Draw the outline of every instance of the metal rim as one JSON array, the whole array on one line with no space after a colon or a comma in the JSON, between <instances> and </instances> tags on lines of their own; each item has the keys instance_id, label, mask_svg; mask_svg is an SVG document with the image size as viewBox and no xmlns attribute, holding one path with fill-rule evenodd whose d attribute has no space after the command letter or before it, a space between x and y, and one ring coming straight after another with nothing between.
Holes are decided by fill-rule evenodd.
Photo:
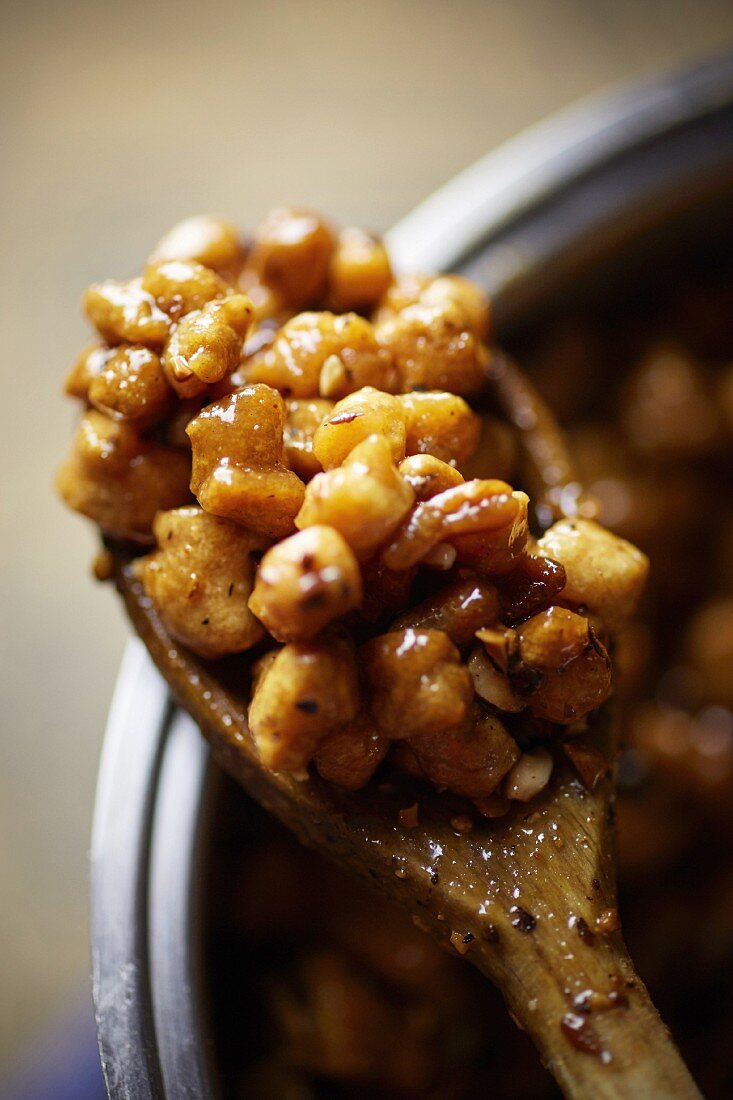
<instances>
[{"instance_id":1,"label":"metal rim","mask_svg":"<svg viewBox=\"0 0 733 1100\"><path fill-rule=\"evenodd\" d=\"M106 731L95 806L91 866L93 990L100 1052L108 1093L112 1100L185 1097L207 1100L218 1092L203 1050L197 893L214 782L207 748L191 720L172 709L166 687L139 641L130 641L122 665ZM398 269L467 269L490 244L499 260L481 274L498 300L542 270L573 240L609 218L618 218L660 187L660 162L678 183L681 147L691 152L686 162L705 174L717 163L733 162L733 54L675 76L653 79L559 113L488 155L421 204L386 236ZM569 197L576 217L585 210L581 225L566 217ZM621 189L603 184L620 173L626 184ZM653 145L657 158L655 170L647 152ZM710 148L713 129L721 140Z\"/></svg>"}]
</instances>

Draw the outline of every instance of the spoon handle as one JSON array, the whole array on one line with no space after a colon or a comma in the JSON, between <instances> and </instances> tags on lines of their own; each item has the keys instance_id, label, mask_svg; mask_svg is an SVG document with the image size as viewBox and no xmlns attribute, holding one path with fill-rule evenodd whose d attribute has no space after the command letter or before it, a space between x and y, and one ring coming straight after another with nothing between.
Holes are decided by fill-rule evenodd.
<instances>
[{"instance_id":1,"label":"spoon handle","mask_svg":"<svg viewBox=\"0 0 733 1100\"><path fill-rule=\"evenodd\" d=\"M689 1100L702 1097L634 969L620 936L616 934L613 939L586 951L583 969L587 989L569 995L567 962L558 961L558 951L542 937L526 937L510 957L492 955L490 945L482 945L472 961L501 987L514 1020L531 1036L547 1069L554 1075L568 1100Z\"/></svg>"}]
</instances>

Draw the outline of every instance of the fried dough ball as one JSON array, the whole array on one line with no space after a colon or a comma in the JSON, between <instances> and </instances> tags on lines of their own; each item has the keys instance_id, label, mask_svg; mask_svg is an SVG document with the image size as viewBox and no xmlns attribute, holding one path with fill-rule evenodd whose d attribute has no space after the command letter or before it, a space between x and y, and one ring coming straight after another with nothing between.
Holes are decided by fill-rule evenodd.
<instances>
[{"instance_id":1,"label":"fried dough ball","mask_svg":"<svg viewBox=\"0 0 733 1100\"><path fill-rule=\"evenodd\" d=\"M75 361L65 380L64 391L67 395L85 400L88 398L89 386L93 378L101 372L109 359L117 349L108 347L102 344L95 343L87 346L80 354Z\"/></svg>"},{"instance_id":2,"label":"fried dough ball","mask_svg":"<svg viewBox=\"0 0 733 1100\"><path fill-rule=\"evenodd\" d=\"M329 293L329 305L337 312L355 311L366 312L375 307L391 283L392 273L388 253L382 242L376 237L358 228L347 228L340 232L330 263L328 275Z\"/></svg>"},{"instance_id":3,"label":"fried dough ball","mask_svg":"<svg viewBox=\"0 0 733 1100\"><path fill-rule=\"evenodd\" d=\"M419 562L439 543L448 542L458 550L460 560L482 572L489 573L500 572L510 568L527 543L527 494L513 491L509 485L500 480L476 480L460 484L418 504L383 554L384 564L393 569L406 568Z\"/></svg>"},{"instance_id":4,"label":"fried dough ball","mask_svg":"<svg viewBox=\"0 0 733 1100\"><path fill-rule=\"evenodd\" d=\"M459 468L471 457L477 446L481 430L481 419L462 398L452 393L442 392L415 392L399 396L399 400L406 414L406 454L411 455L425 453Z\"/></svg>"},{"instance_id":5,"label":"fried dough ball","mask_svg":"<svg viewBox=\"0 0 733 1100\"><path fill-rule=\"evenodd\" d=\"M334 401L366 386L373 386L388 392L398 389L397 375L389 352L379 345L371 323L354 313L339 315L328 312L305 312L293 317L283 325L272 344L250 360L246 367L247 379L252 382L262 382L278 388L284 394L300 398L320 396Z\"/></svg>"},{"instance_id":6,"label":"fried dough ball","mask_svg":"<svg viewBox=\"0 0 733 1100\"><path fill-rule=\"evenodd\" d=\"M430 307L444 306L455 308L460 314L466 327L481 341L486 341L489 335L490 325L490 310L488 298L478 285L462 276L453 274L436 277L430 280L419 296L421 303Z\"/></svg>"},{"instance_id":7,"label":"fried dough ball","mask_svg":"<svg viewBox=\"0 0 733 1100\"><path fill-rule=\"evenodd\" d=\"M375 317L375 324L392 319L409 307L420 304L425 306L452 309L459 314L466 328L482 341L488 339L490 324L490 309L488 300L482 290L475 284L460 275L446 275L435 277L417 274L402 275L387 289Z\"/></svg>"},{"instance_id":8,"label":"fried dough ball","mask_svg":"<svg viewBox=\"0 0 733 1100\"><path fill-rule=\"evenodd\" d=\"M252 249L248 257L248 265L259 277L262 283L273 288L289 308L297 310L318 304L324 297L328 281L329 267L335 244L333 233L327 223L317 215L307 211L283 207L271 211L256 230Z\"/></svg>"},{"instance_id":9,"label":"fried dough ball","mask_svg":"<svg viewBox=\"0 0 733 1100\"><path fill-rule=\"evenodd\" d=\"M229 291L229 285L213 270L193 261L173 260L159 260L148 263L142 278L142 289L153 297L158 307L175 320L186 314L200 309L210 301L224 297Z\"/></svg>"},{"instance_id":10,"label":"fried dough ball","mask_svg":"<svg viewBox=\"0 0 733 1100\"><path fill-rule=\"evenodd\" d=\"M187 457L179 451L141 439L132 425L111 420L96 410L90 410L82 421L73 442L71 453L58 472L56 486L61 496L70 507L95 521L107 535L144 544L152 541L152 523L157 512L178 507L191 499L188 488L189 466Z\"/></svg>"},{"instance_id":11,"label":"fried dough ball","mask_svg":"<svg viewBox=\"0 0 733 1100\"><path fill-rule=\"evenodd\" d=\"M141 431L148 428L163 418L169 407L172 396L171 390L166 380L159 356L148 348L123 345L105 358L101 368L90 377L88 388L88 400L99 410L112 418L133 422Z\"/></svg>"},{"instance_id":12,"label":"fried dough ball","mask_svg":"<svg viewBox=\"0 0 733 1100\"><path fill-rule=\"evenodd\" d=\"M416 499L420 501L426 500L460 484L464 481L463 477L455 468L429 454L416 454L405 458L399 465L399 473L404 478L414 491Z\"/></svg>"},{"instance_id":13,"label":"fried dough ball","mask_svg":"<svg viewBox=\"0 0 733 1100\"><path fill-rule=\"evenodd\" d=\"M442 390L461 395L476 394L482 389L489 353L473 332L467 327L464 315L456 306L449 303L430 306L420 303L406 308L392 319L385 320L376 327L376 335L381 345L391 353L400 376L402 390Z\"/></svg>"},{"instance_id":14,"label":"fried dough ball","mask_svg":"<svg viewBox=\"0 0 733 1100\"><path fill-rule=\"evenodd\" d=\"M528 709L535 716L555 723L570 724L597 707L608 698L611 690L611 669L608 654L596 637L587 619L562 607L554 606L528 620L517 628L520 658L523 665L538 674L538 685L527 698Z\"/></svg>"},{"instance_id":15,"label":"fried dough ball","mask_svg":"<svg viewBox=\"0 0 733 1100\"><path fill-rule=\"evenodd\" d=\"M414 498L412 490L396 471L389 442L380 436L371 436L354 448L341 467L316 475L306 488L303 504L295 520L298 529L321 524L337 528L357 555L367 557L395 531L413 504Z\"/></svg>"},{"instance_id":16,"label":"fried dough ball","mask_svg":"<svg viewBox=\"0 0 733 1100\"><path fill-rule=\"evenodd\" d=\"M387 289L374 315L375 324L392 319L406 308L419 302L421 294L432 280L429 275L418 273L400 274Z\"/></svg>"},{"instance_id":17,"label":"fried dough ball","mask_svg":"<svg viewBox=\"0 0 733 1100\"><path fill-rule=\"evenodd\" d=\"M390 630L397 631L412 628L416 630L433 629L445 632L457 648L463 648L473 641L476 631L498 621L500 610L498 591L493 585L477 577L470 577L454 581L399 616L391 625Z\"/></svg>"},{"instance_id":18,"label":"fried dough ball","mask_svg":"<svg viewBox=\"0 0 733 1100\"><path fill-rule=\"evenodd\" d=\"M609 628L613 629L633 613L643 590L649 570L649 559L632 544L614 535L592 520L575 518L558 521L538 540L536 549L539 554L553 559L562 565L566 572L566 584L562 591L562 600L581 606L600 616Z\"/></svg>"},{"instance_id":19,"label":"fried dough ball","mask_svg":"<svg viewBox=\"0 0 733 1100\"><path fill-rule=\"evenodd\" d=\"M85 313L102 337L111 345L126 342L143 345L157 351L163 347L169 335L171 324L170 318L157 305L152 295L142 288L142 279L137 278L122 282L111 280L91 285L83 296L83 306Z\"/></svg>"},{"instance_id":20,"label":"fried dough ball","mask_svg":"<svg viewBox=\"0 0 733 1100\"><path fill-rule=\"evenodd\" d=\"M303 501L304 487L300 479L283 465L283 427L285 415L284 403L278 392L263 385L246 387L202 410L189 424L186 430L192 445L191 487L205 510L221 517L231 519L266 537L281 538L292 533L294 519Z\"/></svg>"},{"instance_id":21,"label":"fried dough ball","mask_svg":"<svg viewBox=\"0 0 733 1100\"><path fill-rule=\"evenodd\" d=\"M232 224L223 219L204 215L187 218L174 226L157 244L150 257L150 263L169 260L198 263L222 275L231 276L241 265L244 253L237 231Z\"/></svg>"},{"instance_id":22,"label":"fried dough ball","mask_svg":"<svg viewBox=\"0 0 733 1100\"><path fill-rule=\"evenodd\" d=\"M435 786L469 798L482 798L493 793L520 756L520 749L497 716L483 713L474 706L461 724L445 731L438 730L410 739L410 746L423 773Z\"/></svg>"},{"instance_id":23,"label":"fried dough ball","mask_svg":"<svg viewBox=\"0 0 733 1100\"><path fill-rule=\"evenodd\" d=\"M389 740L380 734L368 709L362 709L352 722L327 736L319 743L314 756L315 767L322 778L348 790L359 790L368 782L386 755L390 744Z\"/></svg>"},{"instance_id":24,"label":"fried dough ball","mask_svg":"<svg viewBox=\"0 0 733 1100\"><path fill-rule=\"evenodd\" d=\"M390 445L395 463L404 458L406 437L405 414L398 398L371 387L364 387L339 401L317 429L313 441L314 454L325 471L340 465L357 445L369 436L378 435L387 440Z\"/></svg>"},{"instance_id":25,"label":"fried dough ball","mask_svg":"<svg viewBox=\"0 0 733 1100\"><path fill-rule=\"evenodd\" d=\"M333 409L333 401L317 398L308 399L285 399L286 414L284 428L284 454L287 465L304 481L308 481L316 474L322 471L322 467L314 453L313 443L316 430Z\"/></svg>"},{"instance_id":26,"label":"fried dough ball","mask_svg":"<svg viewBox=\"0 0 733 1100\"><path fill-rule=\"evenodd\" d=\"M357 668L352 644L342 635L327 633L306 642L289 643L275 653L266 655L255 669L254 689L248 717L251 730L264 765L276 771L298 771L306 767L320 741L326 736L353 720L360 709Z\"/></svg>"},{"instance_id":27,"label":"fried dough ball","mask_svg":"<svg viewBox=\"0 0 733 1100\"><path fill-rule=\"evenodd\" d=\"M249 532L236 525L209 515L194 505L157 514L153 527L158 549L135 563L136 572L171 636L202 657L213 659L248 649L262 638L264 630L250 610L247 601L251 592L254 569L251 554L263 544Z\"/></svg>"},{"instance_id":28,"label":"fried dough ball","mask_svg":"<svg viewBox=\"0 0 733 1100\"><path fill-rule=\"evenodd\" d=\"M390 739L417 738L429 733L441 733L464 721L473 695L472 681L466 668L462 665L459 652L445 633L439 630L407 628L378 636L360 648L360 662L369 690L369 700L372 712L381 731Z\"/></svg>"},{"instance_id":29,"label":"fried dough ball","mask_svg":"<svg viewBox=\"0 0 733 1100\"><path fill-rule=\"evenodd\" d=\"M268 551L261 561L249 607L277 641L309 640L329 623L360 604L362 596L361 576L356 558L343 537L333 528L314 525L282 541Z\"/></svg>"},{"instance_id":30,"label":"fried dough ball","mask_svg":"<svg viewBox=\"0 0 733 1100\"><path fill-rule=\"evenodd\" d=\"M245 295L237 294L207 302L199 309L185 315L170 336L163 354L163 366L170 383L181 397L188 398L204 393L208 385L221 381L238 366L245 337L252 321L252 303Z\"/></svg>"}]
</instances>

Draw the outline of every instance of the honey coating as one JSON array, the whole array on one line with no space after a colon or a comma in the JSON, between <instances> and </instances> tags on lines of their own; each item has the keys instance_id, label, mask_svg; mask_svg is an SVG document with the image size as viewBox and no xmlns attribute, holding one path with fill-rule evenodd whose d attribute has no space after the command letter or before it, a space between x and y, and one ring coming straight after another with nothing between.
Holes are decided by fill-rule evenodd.
<instances>
[{"instance_id":1,"label":"honey coating","mask_svg":"<svg viewBox=\"0 0 733 1100\"><path fill-rule=\"evenodd\" d=\"M241 661L241 682L247 689L251 647L258 646L249 701L249 723L264 767L302 773L311 765L322 779L350 791L362 788L384 764L471 802L483 817L501 816L513 802L530 801L551 779L556 744L566 745L567 729L609 697L611 673L607 647L635 609L646 577L647 558L632 546L585 518L562 519L535 541L529 536L529 499L523 490L516 430L481 407L492 352L489 304L481 290L460 276L392 275L388 254L378 237L354 228L338 232L317 214L280 207L248 237L220 218L191 218L174 227L154 249L140 278L97 283L85 294L84 308L101 338L82 352L66 380L66 391L87 410L57 484L67 504L93 519L108 538L158 546L133 566L171 639L207 660ZM693 628L689 634L702 681L718 692L724 662ZM653 386L646 366L626 400L637 413ZM686 367L677 371L685 385L705 389Z\"/></svg>"},{"instance_id":2,"label":"honey coating","mask_svg":"<svg viewBox=\"0 0 733 1100\"><path fill-rule=\"evenodd\" d=\"M261 541L241 527L207 514L197 507L191 506L175 510L158 512L153 529L158 549L136 562L136 571L148 596L162 611L163 622L173 638L205 658L213 659L248 649L263 638L264 629L248 608L254 573L253 552L261 547Z\"/></svg>"}]
</instances>

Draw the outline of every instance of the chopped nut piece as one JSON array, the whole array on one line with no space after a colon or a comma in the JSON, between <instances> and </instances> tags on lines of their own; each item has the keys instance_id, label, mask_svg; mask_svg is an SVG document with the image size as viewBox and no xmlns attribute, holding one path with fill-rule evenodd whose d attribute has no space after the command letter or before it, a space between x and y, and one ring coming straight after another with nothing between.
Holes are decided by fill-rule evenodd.
<instances>
[{"instance_id":1,"label":"chopped nut piece","mask_svg":"<svg viewBox=\"0 0 733 1100\"><path fill-rule=\"evenodd\" d=\"M410 455L424 453L460 468L471 456L477 447L481 429L481 421L478 415L472 411L464 399L452 393L438 392L413 392L398 397L406 415L406 453Z\"/></svg>"},{"instance_id":2,"label":"chopped nut piece","mask_svg":"<svg viewBox=\"0 0 733 1100\"><path fill-rule=\"evenodd\" d=\"M198 263L219 273L229 276L236 272L243 259L243 251L237 232L231 224L223 219L209 216L195 216L186 219L177 224L159 241L150 257L150 262L173 260Z\"/></svg>"},{"instance_id":3,"label":"chopped nut piece","mask_svg":"<svg viewBox=\"0 0 733 1100\"><path fill-rule=\"evenodd\" d=\"M612 534L594 521L580 518L562 520L554 524L537 542L537 552L560 563L566 570L566 583L562 593L563 600L582 606L599 615L612 628L631 615L637 605L647 577L649 566L648 557L630 543Z\"/></svg>"},{"instance_id":4,"label":"chopped nut piece","mask_svg":"<svg viewBox=\"0 0 733 1100\"><path fill-rule=\"evenodd\" d=\"M144 543L152 541L152 524L157 511L176 507L190 500L188 486L189 464L185 455L167 447L142 440L131 425L112 421L93 409L83 419L73 442L71 453L58 472L55 487L69 506L95 521L104 532L117 538Z\"/></svg>"},{"instance_id":5,"label":"chopped nut piece","mask_svg":"<svg viewBox=\"0 0 733 1100\"><path fill-rule=\"evenodd\" d=\"M547 749L538 748L530 752L524 752L507 774L504 786L505 792L510 799L525 802L529 801L545 788L550 778L553 768L553 759L551 754Z\"/></svg>"},{"instance_id":6,"label":"chopped nut piece","mask_svg":"<svg viewBox=\"0 0 733 1100\"><path fill-rule=\"evenodd\" d=\"M290 643L279 650L256 681L249 713L249 723L264 765L277 771L298 771L305 767L324 737L355 719L359 705L358 680L353 648L344 637L334 634L325 634L308 642Z\"/></svg>"},{"instance_id":7,"label":"chopped nut piece","mask_svg":"<svg viewBox=\"0 0 733 1100\"><path fill-rule=\"evenodd\" d=\"M472 677L476 694L498 710L511 713L521 712L526 706L526 700L514 691L508 676L493 662L483 646L476 646L468 658L467 667Z\"/></svg>"},{"instance_id":8,"label":"chopped nut piece","mask_svg":"<svg viewBox=\"0 0 733 1100\"><path fill-rule=\"evenodd\" d=\"M373 386L383 391L394 391L397 387L397 377L390 354L378 344L372 324L353 313L338 315L327 312L305 312L297 315L283 325L272 344L248 362L246 372L249 381L266 383L279 389L283 394L301 398L321 396L328 399L337 400L366 386Z\"/></svg>"},{"instance_id":9,"label":"chopped nut piece","mask_svg":"<svg viewBox=\"0 0 733 1100\"><path fill-rule=\"evenodd\" d=\"M478 799L492 794L519 756L518 746L495 715L483 715L475 708L461 725L411 738L410 742L420 766L432 783L438 787L466 797Z\"/></svg>"},{"instance_id":10,"label":"chopped nut piece","mask_svg":"<svg viewBox=\"0 0 733 1100\"><path fill-rule=\"evenodd\" d=\"M163 365L170 383L181 397L194 397L206 391L206 387L223 379L237 367L241 356L243 343L252 320L252 303L246 296L239 294L207 302L201 309L187 314L174 329L163 354Z\"/></svg>"},{"instance_id":11,"label":"chopped nut piece","mask_svg":"<svg viewBox=\"0 0 733 1100\"><path fill-rule=\"evenodd\" d=\"M414 630L408 629L380 635L366 643L360 650L361 665L370 690L369 699L372 712L382 732L390 738L417 738L429 733L443 733L464 720L473 695L473 689L469 673L461 663L459 653L446 634L437 630Z\"/></svg>"},{"instance_id":12,"label":"chopped nut piece","mask_svg":"<svg viewBox=\"0 0 733 1100\"><path fill-rule=\"evenodd\" d=\"M329 470L342 464L357 445L371 435L379 435L388 441L395 462L401 461L405 453L405 414L398 399L388 394L367 386L347 396L338 402L316 430L313 441L314 453L324 470Z\"/></svg>"},{"instance_id":13,"label":"chopped nut piece","mask_svg":"<svg viewBox=\"0 0 733 1100\"><path fill-rule=\"evenodd\" d=\"M250 608L278 641L306 640L318 634L329 622L359 605L362 596L359 566L349 546L335 529L314 525L273 546L264 556L258 570L254 590L249 602Z\"/></svg>"},{"instance_id":14,"label":"chopped nut piece","mask_svg":"<svg viewBox=\"0 0 733 1100\"><path fill-rule=\"evenodd\" d=\"M158 355L146 347L126 346L121 347L105 358L105 362L89 381L88 400L98 409L112 418L131 421L140 431L158 422L166 413L172 397Z\"/></svg>"},{"instance_id":15,"label":"chopped nut piece","mask_svg":"<svg viewBox=\"0 0 733 1100\"><path fill-rule=\"evenodd\" d=\"M396 471L389 442L378 436L371 436L358 445L350 454L342 466L316 476L306 487L303 505L295 520L297 527L302 528L319 524L336 527L358 556L367 556L394 532L413 503L413 492Z\"/></svg>"},{"instance_id":16,"label":"chopped nut piece","mask_svg":"<svg viewBox=\"0 0 733 1100\"><path fill-rule=\"evenodd\" d=\"M365 312L373 308L388 288L392 278L391 266L386 249L379 239L359 228L348 228L341 231L331 258L328 277L329 287L329 302L332 308L339 312L354 310Z\"/></svg>"},{"instance_id":17,"label":"chopped nut piece","mask_svg":"<svg viewBox=\"0 0 733 1100\"><path fill-rule=\"evenodd\" d=\"M480 533L475 542L476 552L473 557L480 557L481 573L508 569L527 542L527 498L525 494L513 491L506 483L493 480L476 480L458 485L418 504L383 555L385 564L394 569L406 568L417 563L439 542L447 541L455 546L462 561L467 537Z\"/></svg>"},{"instance_id":18,"label":"chopped nut piece","mask_svg":"<svg viewBox=\"0 0 733 1100\"><path fill-rule=\"evenodd\" d=\"M463 483L463 477L455 468L429 454L420 454L407 457L399 464L399 472L413 489L417 500L426 500L458 485Z\"/></svg>"},{"instance_id":19,"label":"chopped nut piece","mask_svg":"<svg viewBox=\"0 0 733 1100\"><path fill-rule=\"evenodd\" d=\"M209 515L197 508L191 506L157 514L153 529L159 549L136 562L136 572L170 634L202 657L214 658L248 649L262 638L264 630L247 606L254 571L251 554L263 544L241 527Z\"/></svg>"},{"instance_id":20,"label":"chopped nut piece","mask_svg":"<svg viewBox=\"0 0 733 1100\"><path fill-rule=\"evenodd\" d=\"M386 755L390 744L389 740L379 733L368 710L362 710L355 719L342 728L326 736L319 744L314 755L316 769L322 778L348 790L359 790L368 782Z\"/></svg>"},{"instance_id":21,"label":"chopped nut piece","mask_svg":"<svg viewBox=\"0 0 733 1100\"><path fill-rule=\"evenodd\" d=\"M83 309L100 334L110 344L117 344L124 341L160 350L167 340L171 323L169 318L157 305L153 297L143 289L141 279L132 279L125 282L110 280L92 285L86 292L83 299Z\"/></svg>"},{"instance_id":22,"label":"chopped nut piece","mask_svg":"<svg viewBox=\"0 0 733 1100\"><path fill-rule=\"evenodd\" d=\"M318 304L325 294L331 258L334 248L334 237L328 224L316 214L291 208L279 208L270 212L255 232L254 243L247 263L259 276L262 282L275 290L290 308L299 309Z\"/></svg>"}]
</instances>

